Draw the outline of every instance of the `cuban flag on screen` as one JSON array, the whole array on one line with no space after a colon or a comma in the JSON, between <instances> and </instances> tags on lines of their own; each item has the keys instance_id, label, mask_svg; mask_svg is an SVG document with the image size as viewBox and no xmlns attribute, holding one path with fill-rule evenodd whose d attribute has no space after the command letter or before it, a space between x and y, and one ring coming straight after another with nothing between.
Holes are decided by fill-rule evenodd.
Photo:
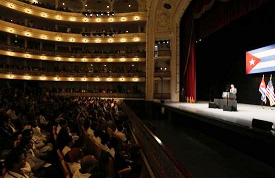
<instances>
[{"instance_id":1,"label":"cuban flag on screen","mask_svg":"<svg viewBox=\"0 0 275 178\"><path fill-rule=\"evenodd\" d=\"M246 52L246 74L261 73L273 71L275 71L275 44L273 45L271 45L253 50Z\"/></svg>"},{"instance_id":2,"label":"cuban flag on screen","mask_svg":"<svg viewBox=\"0 0 275 178\"><path fill-rule=\"evenodd\" d=\"M265 104L267 102L266 97L266 85L264 79L264 78L263 76L259 87L259 91L262 95L261 94L261 99Z\"/></svg>"}]
</instances>

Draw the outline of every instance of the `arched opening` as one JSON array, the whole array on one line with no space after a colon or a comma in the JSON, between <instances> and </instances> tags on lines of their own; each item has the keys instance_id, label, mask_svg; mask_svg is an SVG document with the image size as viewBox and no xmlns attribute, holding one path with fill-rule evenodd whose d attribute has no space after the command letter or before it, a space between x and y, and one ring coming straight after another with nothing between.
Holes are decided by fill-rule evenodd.
<instances>
[{"instance_id":1,"label":"arched opening","mask_svg":"<svg viewBox=\"0 0 275 178\"><path fill-rule=\"evenodd\" d=\"M138 2L135 0L115 0L114 4L113 9L115 12L137 12L138 10Z\"/></svg>"},{"instance_id":2,"label":"arched opening","mask_svg":"<svg viewBox=\"0 0 275 178\"><path fill-rule=\"evenodd\" d=\"M74 12L81 12L83 8L83 4L79 1L81 0L59 0L58 7L61 8L66 9L66 8L71 11Z\"/></svg>"},{"instance_id":3,"label":"arched opening","mask_svg":"<svg viewBox=\"0 0 275 178\"><path fill-rule=\"evenodd\" d=\"M111 6L109 1L107 0L91 0L87 2L87 6L86 9L92 11L109 11L111 10Z\"/></svg>"},{"instance_id":4,"label":"arched opening","mask_svg":"<svg viewBox=\"0 0 275 178\"><path fill-rule=\"evenodd\" d=\"M210 0L201 1L193 0L182 18L180 29L181 42L180 57L181 61L180 78L181 82L180 87L184 89L186 97L193 97L197 99L206 101L210 99L218 98L222 98L222 92L226 91L229 84L234 83L238 90L237 98L238 102L250 104L260 104L260 98L258 90L262 74L246 75L246 59L245 55L247 51L275 43L275 39L272 33L275 29L272 25L275 21L274 14L275 2L263 0L259 1L254 0L244 1L208 1Z\"/></svg>"}]
</instances>

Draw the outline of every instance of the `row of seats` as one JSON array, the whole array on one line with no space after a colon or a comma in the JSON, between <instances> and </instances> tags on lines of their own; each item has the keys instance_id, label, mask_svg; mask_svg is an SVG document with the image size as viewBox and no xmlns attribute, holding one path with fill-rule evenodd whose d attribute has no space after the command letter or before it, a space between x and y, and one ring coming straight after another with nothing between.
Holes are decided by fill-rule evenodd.
<instances>
[{"instance_id":1,"label":"row of seats","mask_svg":"<svg viewBox=\"0 0 275 178\"><path fill-rule=\"evenodd\" d=\"M69 167L68 163L64 160L64 156L61 150L59 149L56 150L59 160L58 158L59 162L59 164L62 169L64 176L64 178L71 178L72 176L72 174ZM53 126L53 137L56 142L57 136L57 130L56 126Z\"/></svg>"},{"instance_id":2,"label":"row of seats","mask_svg":"<svg viewBox=\"0 0 275 178\"><path fill-rule=\"evenodd\" d=\"M83 136L84 141L84 145L89 153L92 154L99 160L102 152L103 151L101 147L91 138L85 130L84 127L81 127L81 132ZM110 156L109 159L108 163L104 165L105 170L107 170L107 175L111 177L115 177L116 171L115 173L114 162L113 160ZM125 178L131 171L131 167L128 167L117 171L119 178ZM107 132L110 138L114 137L119 139L120 140L119 136L114 133L108 126L107 128ZM122 146L122 144L120 141L120 145Z\"/></svg>"}]
</instances>

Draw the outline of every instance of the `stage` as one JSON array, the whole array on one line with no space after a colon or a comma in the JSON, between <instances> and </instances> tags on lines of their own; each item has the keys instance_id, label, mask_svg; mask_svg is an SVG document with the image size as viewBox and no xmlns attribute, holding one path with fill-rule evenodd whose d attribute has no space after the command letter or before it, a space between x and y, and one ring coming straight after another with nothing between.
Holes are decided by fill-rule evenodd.
<instances>
[{"instance_id":1,"label":"stage","mask_svg":"<svg viewBox=\"0 0 275 178\"><path fill-rule=\"evenodd\" d=\"M221 110L223 109L212 108L208 108L208 102L204 101L199 101L196 103L184 103L182 102L172 103L167 102L162 104L166 107L168 107L174 110L175 109L200 116L214 120L229 122L235 124L242 126L249 127L253 126L252 125L252 120L253 118L257 119L271 122L275 124L275 106L274 108L273 106L271 111L269 106L264 106L263 110L260 105L254 105L238 103L238 110L234 112L226 111Z\"/></svg>"}]
</instances>

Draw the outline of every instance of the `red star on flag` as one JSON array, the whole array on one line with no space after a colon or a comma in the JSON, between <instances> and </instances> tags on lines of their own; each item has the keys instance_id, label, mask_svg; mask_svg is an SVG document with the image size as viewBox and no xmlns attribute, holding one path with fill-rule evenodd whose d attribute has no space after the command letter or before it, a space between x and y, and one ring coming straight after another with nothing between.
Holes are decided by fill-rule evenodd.
<instances>
[{"instance_id":1,"label":"red star on flag","mask_svg":"<svg viewBox=\"0 0 275 178\"><path fill-rule=\"evenodd\" d=\"M246 53L246 74L248 74L260 61L261 63L261 59L258 58L254 56L247 52Z\"/></svg>"}]
</instances>

